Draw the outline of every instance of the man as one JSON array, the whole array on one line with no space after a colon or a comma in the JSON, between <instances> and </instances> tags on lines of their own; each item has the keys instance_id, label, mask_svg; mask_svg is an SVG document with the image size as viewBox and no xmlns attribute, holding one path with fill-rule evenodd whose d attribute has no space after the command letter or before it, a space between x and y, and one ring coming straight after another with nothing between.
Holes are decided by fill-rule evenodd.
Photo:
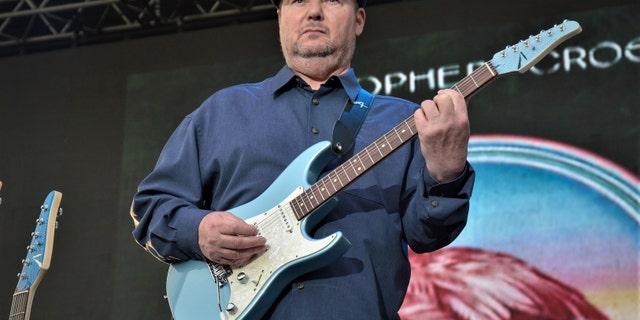
<instances>
[{"instance_id":1,"label":"man","mask_svg":"<svg viewBox=\"0 0 640 320\"><path fill-rule=\"evenodd\" d=\"M316 142L332 140L332 128L345 109L345 102L357 101L360 88L351 64L357 38L363 31L366 16L364 6L366 1L346 0L285 0L277 4L281 46L287 64L276 75L259 83L238 85L216 92L182 122L168 141L153 172L142 182L134 199L131 213L135 223L134 235L139 243L160 260L171 263L193 259L207 260L231 266L244 266L267 250L270 240L258 235L259 230L228 211L259 196L300 153ZM470 132L465 99L453 90L441 90L433 100L425 100L420 106L398 98L377 96L368 107L368 113L358 132L353 150L337 156L326 171L334 168L413 114L419 137L400 148L338 194L339 203L314 229L311 236L319 238L341 231L351 243L351 248L338 260L300 277L286 287L265 316L276 319L396 319L409 281L410 267L404 249L407 243L416 252L433 251L450 243L462 230L466 221L474 174L466 159Z\"/></svg>"}]
</instances>

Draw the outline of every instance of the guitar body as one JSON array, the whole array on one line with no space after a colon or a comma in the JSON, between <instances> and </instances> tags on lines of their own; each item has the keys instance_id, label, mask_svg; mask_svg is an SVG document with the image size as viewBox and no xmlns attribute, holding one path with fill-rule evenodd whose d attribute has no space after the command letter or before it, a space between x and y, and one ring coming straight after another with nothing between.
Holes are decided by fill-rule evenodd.
<instances>
[{"instance_id":1,"label":"guitar body","mask_svg":"<svg viewBox=\"0 0 640 320\"><path fill-rule=\"evenodd\" d=\"M179 320L256 319L264 314L286 286L297 277L339 259L350 247L349 241L339 232L321 239L314 239L309 236L310 231L337 204L337 199L333 198L319 207L311 214L299 222L290 207L289 201L301 193L317 180L321 171L334 157L331 151L329 142L320 142L299 155L281 174L264 193L250 202L228 211L250 223L257 226L260 232L267 240L268 250L261 256L242 268L230 268L232 273L228 276L228 282L218 288L208 263L195 260L172 264L169 268L167 279L167 297L174 319ZM227 312L226 308L231 305L235 306ZM237 277L242 274L243 280Z\"/></svg>"}]
</instances>

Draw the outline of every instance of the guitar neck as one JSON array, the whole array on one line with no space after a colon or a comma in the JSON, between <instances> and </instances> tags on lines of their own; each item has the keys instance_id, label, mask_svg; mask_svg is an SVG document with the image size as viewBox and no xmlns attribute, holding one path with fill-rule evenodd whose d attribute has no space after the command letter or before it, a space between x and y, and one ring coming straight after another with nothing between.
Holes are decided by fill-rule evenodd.
<instances>
[{"instance_id":1,"label":"guitar neck","mask_svg":"<svg viewBox=\"0 0 640 320\"><path fill-rule=\"evenodd\" d=\"M301 220L323 204L359 177L400 147L414 138L417 134L414 117L413 114L384 135L332 171L291 201L290 203L298 220ZM469 98L475 92L495 78L497 74L490 62L486 62L454 85L451 89L455 90L462 94L465 98Z\"/></svg>"},{"instance_id":2,"label":"guitar neck","mask_svg":"<svg viewBox=\"0 0 640 320\"><path fill-rule=\"evenodd\" d=\"M14 292L10 311L9 320L28 320L30 317L32 303L36 289L50 265L53 246L53 239L57 223L56 219L62 212L60 205L62 193L55 191L51 191L46 197L44 202L40 207L40 213L36 221L36 225L35 229L31 234L31 241L27 249L27 255L22 261L22 269L18 276L18 283Z\"/></svg>"},{"instance_id":3,"label":"guitar neck","mask_svg":"<svg viewBox=\"0 0 640 320\"><path fill-rule=\"evenodd\" d=\"M29 319L29 313L31 302L31 290L27 289L19 292L14 292L9 316L8 320L25 320Z\"/></svg>"}]
</instances>

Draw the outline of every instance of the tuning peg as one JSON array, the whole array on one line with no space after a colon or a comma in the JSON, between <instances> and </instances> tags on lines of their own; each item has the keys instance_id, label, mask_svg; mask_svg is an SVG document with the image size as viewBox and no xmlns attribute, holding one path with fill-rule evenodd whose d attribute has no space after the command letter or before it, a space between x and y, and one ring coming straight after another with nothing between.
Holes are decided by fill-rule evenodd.
<instances>
[{"instance_id":1,"label":"tuning peg","mask_svg":"<svg viewBox=\"0 0 640 320\"><path fill-rule=\"evenodd\" d=\"M63 210L64 209L60 208L59 207L57 215L58 217L62 216L63 212Z\"/></svg>"},{"instance_id":2,"label":"tuning peg","mask_svg":"<svg viewBox=\"0 0 640 320\"><path fill-rule=\"evenodd\" d=\"M563 32L566 30L565 22L566 23L570 20L565 19L559 27L559 29L562 33Z\"/></svg>"},{"instance_id":3,"label":"tuning peg","mask_svg":"<svg viewBox=\"0 0 640 320\"><path fill-rule=\"evenodd\" d=\"M44 204L40 206L41 210L41 211L45 211L48 210L48 205Z\"/></svg>"}]
</instances>

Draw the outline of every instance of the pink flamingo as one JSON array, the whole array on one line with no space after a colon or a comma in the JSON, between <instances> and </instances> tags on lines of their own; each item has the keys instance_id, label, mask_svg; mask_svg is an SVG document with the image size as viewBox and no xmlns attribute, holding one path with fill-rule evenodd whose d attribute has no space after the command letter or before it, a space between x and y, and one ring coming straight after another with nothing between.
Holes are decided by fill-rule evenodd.
<instances>
[{"instance_id":1,"label":"pink flamingo","mask_svg":"<svg viewBox=\"0 0 640 320\"><path fill-rule=\"evenodd\" d=\"M580 292L511 255L473 248L463 247L449 247L427 254L421 255L410 253L410 260L412 264L412 277L404 303L399 313L403 320L426 319L472 319L503 320L507 319L528 320L584 319L595 320L609 318L588 302Z\"/></svg>"}]
</instances>

